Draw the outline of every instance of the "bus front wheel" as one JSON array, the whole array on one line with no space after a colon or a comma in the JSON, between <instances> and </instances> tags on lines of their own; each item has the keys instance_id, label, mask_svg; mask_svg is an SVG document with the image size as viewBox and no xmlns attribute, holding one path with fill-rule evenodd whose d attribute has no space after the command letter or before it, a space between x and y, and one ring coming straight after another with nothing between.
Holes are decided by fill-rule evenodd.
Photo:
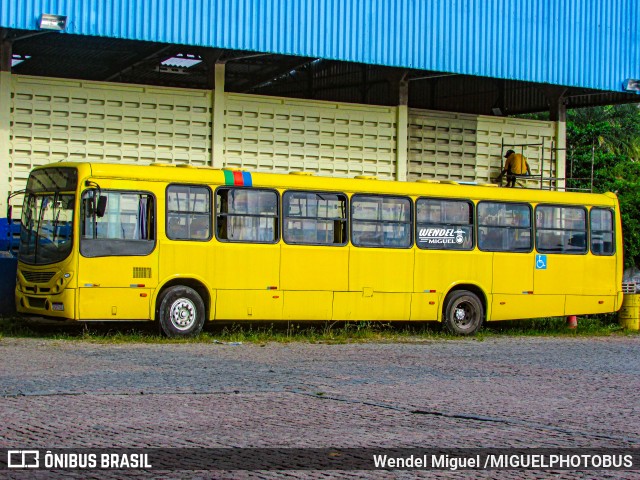
<instances>
[{"instance_id":1,"label":"bus front wheel","mask_svg":"<svg viewBox=\"0 0 640 480\"><path fill-rule=\"evenodd\" d=\"M188 337L197 335L203 328L205 317L205 308L203 300L197 292L191 288L186 286L172 286L163 293L159 309L159 322L162 330L167 337Z\"/></svg>"},{"instance_id":2,"label":"bus front wheel","mask_svg":"<svg viewBox=\"0 0 640 480\"><path fill-rule=\"evenodd\" d=\"M459 335L473 335L479 330L482 324L484 315L484 311L482 303L475 293L465 290L459 290L451 293L446 296L443 322L446 328L452 333Z\"/></svg>"}]
</instances>

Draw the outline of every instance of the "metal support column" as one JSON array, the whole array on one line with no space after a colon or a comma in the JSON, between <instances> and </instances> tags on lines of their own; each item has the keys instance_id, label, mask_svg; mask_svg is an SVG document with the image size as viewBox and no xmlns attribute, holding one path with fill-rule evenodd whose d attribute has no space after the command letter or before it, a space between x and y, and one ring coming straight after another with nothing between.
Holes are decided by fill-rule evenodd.
<instances>
[{"instance_id":1,"label":"metal support column","mask_svg":"<svg viewBox=\"0 0 640 480\"><path fill-rule=\"evenodd\" d=\"M565 180L566 176L566 107L564 95L567 89L558 87L549 87L545 90L550 103L550 120L555 121L556 171L557 182L556 189L563 190L566 188Z\"/></svg>"},{"instance_id":2,"label":"metal support column","mask_svg":"<svg viewBox=\"0 0 640 480\"><path fill-rule=\"evenodd\" d=\"M224 147L225 125L225 111L226 107L225 103L225 64L220 62L215 64L214 79L213 105L212 158L211 164L215 168L222 168L224 165Z\"/></svg>"},{"instance_id":3,"label":"metal support column","mask_svg":"<svg viewBox=\"0 0 640 480\"><path fill-rule=\"evenodd\" d=\"M399 84L399 104L397 108L396 131L397 142L396 145L396 179L399 181L407 181L408 163L408 90L409 84L407 81L401 80Z\"/></svg>"}]
</instances>

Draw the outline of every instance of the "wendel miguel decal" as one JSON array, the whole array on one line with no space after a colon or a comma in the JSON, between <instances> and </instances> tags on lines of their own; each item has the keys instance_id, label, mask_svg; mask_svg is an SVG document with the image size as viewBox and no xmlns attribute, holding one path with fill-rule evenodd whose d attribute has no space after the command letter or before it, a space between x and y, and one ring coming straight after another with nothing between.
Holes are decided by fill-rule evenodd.
<instances>
[{"instance_id":1,"label":"wendel miguel decal","mask_svg":"<svg viewBox=\"0 0 640 480\"><path fill-rule=\"evenodd\" d=\"M452 228L420 228L418 232L418 241L422 243L431 244L454 244L461 245L464 241L464 236L466 232L459 228L457 230Z\"/></svg>"}]
</instances>

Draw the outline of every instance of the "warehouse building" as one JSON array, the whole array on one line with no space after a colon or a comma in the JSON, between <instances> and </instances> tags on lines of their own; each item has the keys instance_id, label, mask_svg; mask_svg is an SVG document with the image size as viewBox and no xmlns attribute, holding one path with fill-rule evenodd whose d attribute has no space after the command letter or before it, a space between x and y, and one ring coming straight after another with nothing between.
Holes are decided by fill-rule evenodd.
<instances>
[{"instance_id":1,"label":"warehouse building","mask_svg":"<svg viewBox=\"0 0 640 480\"><path fill-rule=\"evenodd\" d=\"M29 171L37 165L69 159L147 164L170 163L276 172L307 171L330 176L373 175L380 179L408 181L435 179L485 183L498 175L507 146L524 152L545 188L562 188L565 177L565 109L640 101L640 4L634 0L181 0L4 0L0 5L0 212L5 212L8 195L24 188ZM550 112L549 121L514 118L513 114ZM5 217L0 220L0 238L10 240L11 232Z\"/></svg>"}]
</instances>

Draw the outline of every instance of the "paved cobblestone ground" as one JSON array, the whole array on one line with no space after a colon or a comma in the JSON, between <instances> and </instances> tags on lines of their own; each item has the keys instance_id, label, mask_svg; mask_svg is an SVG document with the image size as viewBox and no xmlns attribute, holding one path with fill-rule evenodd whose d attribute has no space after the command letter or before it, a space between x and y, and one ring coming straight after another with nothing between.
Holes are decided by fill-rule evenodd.
<instances>
[{"instance_id":1,"label":"paved cobblestone ground","mask_svg":"<svg viewBox=\"0 0 640 480\"><path fill-rule=\"evenodd\" d=\"M226 345L214 344L126 344L104 345L73 341L2 338L0 344L0 448L177 447L542 447L640 447L640 336L596 338L494 338L487 340L434 341L406 344L311 345L307 344ZM290 472L169 472L162 478L313 478L336 477L415 478L416 472ZM423 478L545 478L551 474L539 472L423 472ZM640 478L639 472L558 472L558 478ZM52 472L11 473L11 478L52 478ZM122 478L125 473L98 471L94 478ZM158 473L127 472L126 476L154 476ZM83 471L79 478L92 478L93 473Z\"/></svg>"}]
</instances>

